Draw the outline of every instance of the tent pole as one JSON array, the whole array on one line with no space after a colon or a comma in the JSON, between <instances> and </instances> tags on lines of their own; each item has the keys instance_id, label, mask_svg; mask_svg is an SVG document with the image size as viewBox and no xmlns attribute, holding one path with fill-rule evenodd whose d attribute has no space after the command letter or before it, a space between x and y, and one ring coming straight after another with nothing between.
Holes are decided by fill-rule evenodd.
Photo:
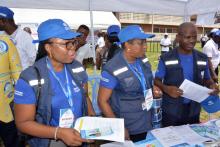
<instances>
[{"instance_id":1,"label":"tent pole","mask_svg":"<svg viewBox=\"0 0 220 147\"><path fill-rule=\"evenodd\" d=\"M154 32L154 14L152 14L152 35Z\"/></svg>"},{"instance_id":2,"label":"tent pole","mask_svg":"<svg viewBox=\"0 0 220 147\"><path fill-rule=\"evenodd\" d=\"M96 73L96 69L97 69L96 65L96 61L95 46L94 32L93 19L93 13L91 7L92 4L91 3L92 0L89 0L89 4L90 16L90 20L91 32L92 46L93 57L94 67L94 73Z\"/></svg>"},{"instance_id":3,"label":"tent pole","mask_svg":"<svg viewBox=\"0 0 220 147\"><path fill-rule=\"evenodd\" d=\"M184 12L183 22L189 22L190 21L190 17L188 11L188 6L191 0L188 0L186 3L185 1Z\"/></svg>"},{"instance_id":4,"label":"tent pole","mask_svg":"<svg viewBox=\"0 0 220 147\"><path fill-rule=\"evenodd\" d=\"M205 30L204 25L202 25L203 30L202 33L204 37L205 34Z\"/></svg>"}]
</instances>

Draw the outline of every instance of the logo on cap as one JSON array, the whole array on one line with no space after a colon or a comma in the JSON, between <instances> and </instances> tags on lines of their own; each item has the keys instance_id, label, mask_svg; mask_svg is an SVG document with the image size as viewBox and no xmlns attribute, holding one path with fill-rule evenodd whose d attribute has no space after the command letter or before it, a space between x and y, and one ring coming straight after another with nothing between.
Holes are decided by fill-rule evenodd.
<instances>
[{"instance_id":1,"label":"logo on cap","mask_svg":"<svg viewBox=\"0 0 220 147\"><path fill-rule=\"evenodd\" d=\"M70 30L69 26L64 22L63 25L65 29L66 30Z\"/></svg>"},{"instance_id":2,"label":"logo on cap","mask_svg":"<svg viewBox=\"0 0 220 147\"><path fill-rule=\"evenodd\" d=\"M141 27L139 27L140 31L143 33L145 33Z\"/></svg>"},{"instance_id":3,"label":"logo on cap","mask_svg":"<svg viewBox=\"0 0 220 147\"><path fill-rule=\"evenodd\" d=\"M208 104L209 106L214 104L213 101L209 100L211 101L208 101Z\"/></svg>"},{"instance_id":4,"label":"logo on cap","mask_svg":"<svg viewBox=\"0 0 220 147\"><path fill-rule=\"evenodd\" d=\"M7 15L3 13L0 13L0 16L5 17L7 17Z\"/></svg>"}]
</instances>

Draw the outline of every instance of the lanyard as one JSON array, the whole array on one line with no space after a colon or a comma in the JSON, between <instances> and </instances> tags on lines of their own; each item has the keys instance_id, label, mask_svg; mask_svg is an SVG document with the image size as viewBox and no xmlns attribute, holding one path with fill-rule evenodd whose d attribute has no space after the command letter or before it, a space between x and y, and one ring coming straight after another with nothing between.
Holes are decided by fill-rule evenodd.
<instances>
[{"instance_id":1,"label":"lanyard","mask_svg":"<svg viewBox=\"0 0 220 147\"><path fill-rule=\"evenodd\" d=\"M129 64L128 65L129 67L138 79L140 81L142 88L144 96L145 97L146 97L147 91L146 82L145 77L143 73L142 69L138 61L140 60L136 59L135 64L136 68L133 66Z\"/></svg>"},{"instance_id":2,"label":"lanyard","mask_svg":"<svg viewBox=\"0 0 220 147\"><path fill-rule=\"evenodd\" d=\"M54 77L58 82L60 85L63 92L67 98L68 100L68 102L71 107L73 106L72 93L71 94L69 79L67 73L66 67L64 64L64 70L67 83L66 89L63 83L60 79L55 73L54 70L51 65L48 58L46 58L47 67L51 72Z\"/></svg>"}]
</instances>

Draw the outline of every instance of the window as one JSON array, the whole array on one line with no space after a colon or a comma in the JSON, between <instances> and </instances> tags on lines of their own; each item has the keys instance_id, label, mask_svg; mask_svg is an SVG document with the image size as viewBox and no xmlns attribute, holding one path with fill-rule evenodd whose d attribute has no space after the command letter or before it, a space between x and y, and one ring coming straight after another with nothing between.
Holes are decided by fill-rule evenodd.
<instances>
[{"instance_id":1,"label":"window","mask_svg":"<svg viewBox=\"0 0 220 147\"><path fill-rule=\"evenodd\" d=\"M173 28L172 31L172 33L177 33L177 29L175 28Z\"/></svg>"},{"instance_id":2,"label":"window","mask_svg":"<svg viewBox=\"0 0 220 147\"><path fill-rule=\"evenodd\" d=\"M153 33L159 33L160 29L157 27L155 27L153 31L155 32Z\"/></svg>"},{"instance_id":3,"label":"window","mask_svg":"<svg viewBox=\"0 0 220 147\"><path fill-rule=\"evenodd\" d=\"M160 28L160 33L165 33L165 28Z\"/></svg>"},{"instance_id":4,"label":"window","mask_svg":"<svg viewBox=\"0 0 220 147\"><path fill-rule=\"evenodd\" d=\"M167 33L172 33L172 28L167 28Z\"/></svg>"}]
</instances>

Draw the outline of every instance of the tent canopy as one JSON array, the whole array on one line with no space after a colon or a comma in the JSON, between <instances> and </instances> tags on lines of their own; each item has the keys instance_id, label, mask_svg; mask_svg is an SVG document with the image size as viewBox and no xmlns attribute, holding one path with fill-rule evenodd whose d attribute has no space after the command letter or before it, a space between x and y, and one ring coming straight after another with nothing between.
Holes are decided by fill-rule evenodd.
<instances>
[{"instance_id":1,"label":"tent canopy","mask_svg":"<svg viewBox=\"0 0 220 147\"><path fill-rule=\"evenodd\" d=\"M63 20L73 28L76 29L79 25L84 24L89 26L90 24L90 13L87 11L80 11L64 10L66 11L61 10L57 10L39 9L28 9L12 8L15 14L14 18L16 22L16 23L21 24L29 24L27 23L34 24L39 24L44 21L48 19L59 18ZM118 25L120 26L120 22L117 19L112 12L106 12L98 11L94 11L93 14L93 24L94 28L101 29L107 28L108 26L113 24Z\"/></svg>"},{"instance_id":2,"label":"tent canopy","mask_svg":"<svg viewBox=\"0 0 220 147\"><path fill-rule=\"evenodd\" d=\"M219 0L155 0L151 1L147 0L79 0L81 1L75 0L66 0L64 1L56 0L6 0L1 0L0 3L1 6L13 7L14 8L23 8L54 9L73 10L96 11L100 11L123 12L130 12L143 13L154 14L171 15L184 16L188 16L196 14L199 15L208 13L212 13L220 9Z\"/></svg>"}]
</instances>

